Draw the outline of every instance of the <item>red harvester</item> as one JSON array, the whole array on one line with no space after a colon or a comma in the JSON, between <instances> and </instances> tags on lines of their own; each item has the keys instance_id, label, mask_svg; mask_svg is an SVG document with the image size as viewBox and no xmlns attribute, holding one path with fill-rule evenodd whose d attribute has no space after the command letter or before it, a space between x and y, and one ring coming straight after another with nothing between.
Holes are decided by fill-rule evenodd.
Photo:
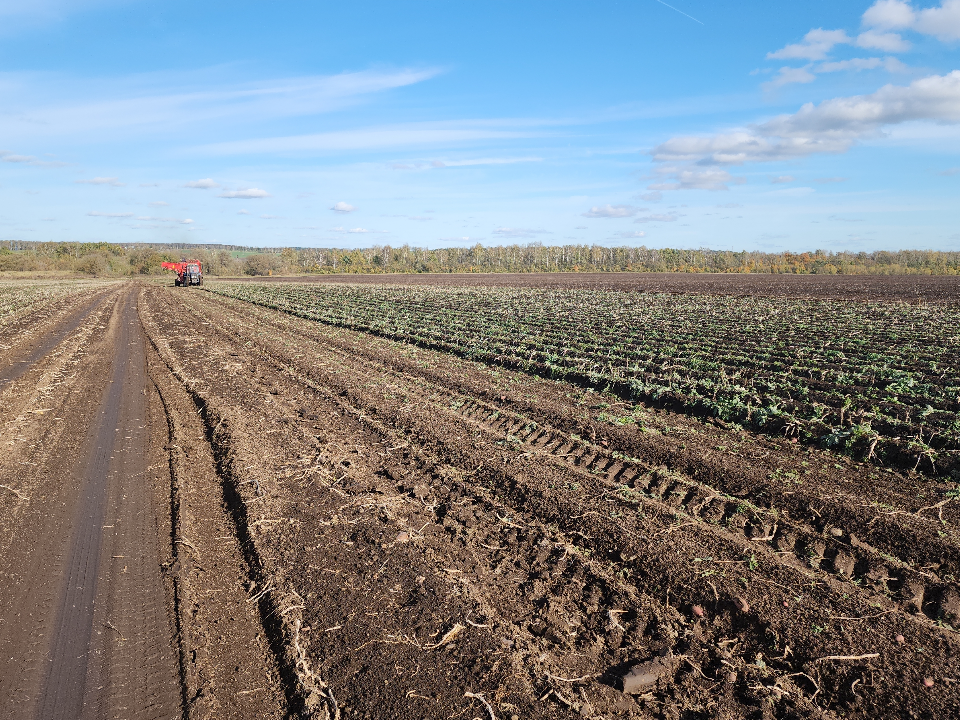
<instances>
[{"instance_id":1,"label":"red harvester","mask_svg":"<svg viewBox=\"0 0 960 720\"><path fill-rule=\"evenodd\" d=\"M203 280L201 263L197 260L182 260L179 262L162 262L162 268L172 270L178 275L175 284L177 287L194 285L201 286Z\"/></svg>"}]
</instances>

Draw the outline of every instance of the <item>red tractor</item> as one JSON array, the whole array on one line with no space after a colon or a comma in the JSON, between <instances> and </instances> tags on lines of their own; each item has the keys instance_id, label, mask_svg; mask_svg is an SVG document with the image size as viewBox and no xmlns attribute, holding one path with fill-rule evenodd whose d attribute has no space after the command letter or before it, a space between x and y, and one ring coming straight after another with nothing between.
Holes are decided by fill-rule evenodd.
<instances>
[{"instance_id":1,"label":"red tractor","mask_svg":"<svg viewBox=\"0 0 960 720\"><path fill-rule=\"evenodd\" d=\"M172 270L178 275L175 284L177 287L194 285L201 286L203 281L201 263L197 260L182 260L179 262L162 262L162 268Z\"/></svg>"}]
</instances>

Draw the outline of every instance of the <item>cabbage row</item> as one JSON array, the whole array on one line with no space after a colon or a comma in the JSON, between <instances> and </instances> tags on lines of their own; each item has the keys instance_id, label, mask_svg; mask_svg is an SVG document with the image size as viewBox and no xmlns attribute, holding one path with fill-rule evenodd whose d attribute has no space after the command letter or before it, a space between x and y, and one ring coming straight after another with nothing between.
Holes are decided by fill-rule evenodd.
<instances>
[{"instance_id":1,"label":"cabbage row","mask_svg":"<svg viewBox=\"0 0 960 720\"><path fill-rule=\"evenodd\" d=\"M960 477L960 305L921 305L611 292L597 290L367 286L218 283L207 288L214 292L321 322L451 352L464 357L602 389L634 401L647 401L842 450L858 457Z\"/></svg>"}]
</instances>

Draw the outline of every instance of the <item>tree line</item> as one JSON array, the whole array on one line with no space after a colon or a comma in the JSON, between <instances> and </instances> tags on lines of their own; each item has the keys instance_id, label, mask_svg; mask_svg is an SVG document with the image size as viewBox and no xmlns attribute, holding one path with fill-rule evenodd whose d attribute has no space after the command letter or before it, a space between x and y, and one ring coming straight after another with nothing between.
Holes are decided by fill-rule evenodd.
<instances>
[{"instance_id":1,"label":"tree line","mask_svg":"<svg viewBox=\"0 0 960 720\"><path fill-rule=\"evenodd\" d=\"M160 275L160 263L188 257L203 261L206 273L217 276L352 273L642 272L685 272L807 274L909 274L960 275L960 251L913 250L835 253L821 250L801 253L631 247L611 247L596 245L572 245L552 246L539 244L432 248L377 246L361 249L316 248L257 248L225 245L78 243L58 242L0 241L0 271L74 273L93 276Z\"/></svg>"}]
</instances>

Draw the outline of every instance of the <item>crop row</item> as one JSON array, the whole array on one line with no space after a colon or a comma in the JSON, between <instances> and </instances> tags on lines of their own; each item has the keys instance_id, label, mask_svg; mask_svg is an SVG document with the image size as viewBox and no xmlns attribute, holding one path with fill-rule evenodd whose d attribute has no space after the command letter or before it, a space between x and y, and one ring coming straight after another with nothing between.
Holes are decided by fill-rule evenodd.
<instances>
[{"instance_id":1,"label":"crop row","mask_svg":"<svg viewBox=\"0 0 960 720\"><path fill-rule=\"evenodd\" d=\"M453 352L472 359L505 365L612 391L628 399L654 401L764 431L784 434L884 462L891 461L937 472L960 472L960 307L867 303L544 289L296 285L216 283L211 291L322 322ZM613 420L631 422L630 416Z\"/></svg>"}]
</instances>

